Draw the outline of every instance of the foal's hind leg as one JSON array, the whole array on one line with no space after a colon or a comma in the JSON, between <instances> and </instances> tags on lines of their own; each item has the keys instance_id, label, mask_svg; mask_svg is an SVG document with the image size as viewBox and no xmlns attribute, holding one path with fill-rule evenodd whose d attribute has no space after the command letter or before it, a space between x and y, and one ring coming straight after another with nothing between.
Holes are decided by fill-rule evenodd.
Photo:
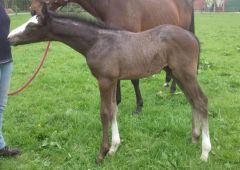
<instances>
[{"instance_id":1,"label":"foal's hind leg","mask_svg":"<svg viewBox=\"0 0 240 170\"><path fill-rule=\"evenodd\" d=\"M193 136L194 142L199 135L198 126L199 122L198 121L198 117L200 118L202 125L202 150L201 159L205 161L207 161L209 153L211 149L211 145L209 132L208 121L208 100L206 96L203 93L197 81L196 76L186 73L180 76L176 74L175 75L180 87L181 87L190 103L192 107L193 115Z\"/></svg>"},{"instance_id":2,"label":"foal's hind leg","mask_svg":"<svg viewBox=\"0 0 240 170\"><path fill-rule=\"evenodd\" d=\"M136 80L131 80L132 83L134 87L136 97L137 105L136 110L132 113L135 114L139 114L142 110L143 104L143 100L142 98L140 89L139 84L139 79L134 79Z\"/></svg>"},{"instance_id":3,"label":"foal's hind leg","mask_svg":"<svg viewBox=\"0 0 240 170\"><path fill-rule=\"evenodd\" d=\"M193 107L192 109L192 142L196 144L198 142L200 135L200 122L201 120L197 110L196 111Z\"/></svg>"}]
</instances>

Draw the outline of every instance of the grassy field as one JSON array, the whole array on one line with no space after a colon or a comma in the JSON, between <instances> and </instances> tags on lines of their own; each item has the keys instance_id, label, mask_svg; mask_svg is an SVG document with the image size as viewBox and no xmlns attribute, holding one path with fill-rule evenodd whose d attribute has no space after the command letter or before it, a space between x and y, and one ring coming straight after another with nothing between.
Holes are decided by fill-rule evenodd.
<instances>
[{"instance_id":1,"label":"grassy field","mask_svg":"<svg viewBox=\"0 0 240 170\"><path fill-rule=\"evenodd\" d=\"M25 170L58 169L110 169L137 169L214 169L218 170L225 169L239 169L240 165L240 56L240 14L229 13L225 14L200 14L196 15L196 32L202 45L201 64L199 75L199 80L203 89L209 100L209 119L212 150L208 163L201 162L199 158L201 153L201 143L195 145L191 143L191 109L184 96L179 89L175 95L171 96L163 86L164 74L160 74L141 80L141 87L144 100L144 110L140 116L133 116L132 112L135 107L135 97L130 81L122 81L122 102L119 108L119 113L118 117L121 141L121 147L114 157L107 156L103 165L95 165L95 159L101 140L101 126L99 112L99 93L96 81L90 73L83 57L68 47L60 43L53 43L44 66L32 84L20 94L9 98L8 104L4 113L3 128L6 141L9 145L21 148L23 154L16 158L0 158L0 169L4 170L21 169ZM13 47L14 69L11 85L11 90L16 89L29 78L39 61L47 43L29 45ZM25 15L11 17L12 29L27 20L31 16Z\"/></svg>"}]
</instances>

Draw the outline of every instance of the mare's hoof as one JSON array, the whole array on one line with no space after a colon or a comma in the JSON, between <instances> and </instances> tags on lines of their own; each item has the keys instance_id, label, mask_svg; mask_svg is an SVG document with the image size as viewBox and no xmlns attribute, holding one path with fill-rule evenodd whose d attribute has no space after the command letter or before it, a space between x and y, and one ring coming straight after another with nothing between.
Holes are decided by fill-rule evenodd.
<instances>
[{"instance_id":1,"label":"mare's hoof","mask_svg":"<svg viewBox=\"0 0 240 170\"><path fill-rule=\"evenodd\" d=\"M173 94L176 92L176 88L170 88L170 93Z\"/></svg>"},{"instance_id":2,"label":"mare's hoof","mask_svg":"<svg viewBox=\"0 0 240 170\"><path fill-rule=\"evenodd\" d=\"M142 111L142 107L137 107L136 110L131 114L135 115L139 115Z\"/></svg>"},{"instance_id":3,"label":"mare's hoof","mask_svg":"<svg viewBox=\"0 0 240 170\"><path fill-rule=\"evenodd\" d=\"M165 82L164 85L164 87L169 87L169 83Z\"/></svg>"}]
</instances>

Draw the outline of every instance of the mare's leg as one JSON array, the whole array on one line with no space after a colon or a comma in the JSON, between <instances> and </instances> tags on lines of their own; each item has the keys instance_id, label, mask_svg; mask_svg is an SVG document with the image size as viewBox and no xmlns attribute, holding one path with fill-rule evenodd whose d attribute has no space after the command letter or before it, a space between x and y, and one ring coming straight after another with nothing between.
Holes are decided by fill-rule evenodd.
<instances>
[{"instance_id":1,"label":"mare's leg","mask_svg":"<svg viewBox=\"0 0 240 170\"><path fill-rule=\"evenodd\" d=\"M175 93L176 89L176 81L173 77L173 79L170 89L170 93L173 94Z\"/></svg>"},{"instance_id":2,"label":"mare's leg","mask_svg":"<svg viewBox=\"0 0 240 170\"><path fill-rule=\"evenodd\" d=\"M193 115L193 126L192 133L193 143L194 141L195 143L199 136L199 124L202 123L202 150L201 159L205 161L207 161L209 153L211 149L211 145L209 132L208 121L208 100L206 96L203 93L200 87L196 78L196 75L192 74L185 73L180 75L178 74L174 74L180 86L184 92L192 107ZM200 118L201 122L197 122Z\"/></svg>"},{"instance_id":3,"label":"mare's leg","mask_svg":"<svg viewBox=\"0 0 240 170\"><path fill-rule=\"evenodd\" d=\"M120 80L118 80L117 85L116 98L117 104L118 106L121 102L121 91Z\"/></svg>"},{"instance_id":4,"label":"mare's leg","mask_svg":"<svg viewBox=\"0 0 240 170\"><path fill-rule=\"evenodd\" d=\"M139 114L142 110L143 105L143 101L140 90L139 83L139 79L134 79L136 80L131 80L132 83L134 87L136 98L137 105L136 110L132 113L135 114Z\"/></svg>"},{"instance_id":5,"label":"mare's leg","mask_svg":"<svg viewBox=\"0 0 240 170\"><path fill-rule=\"evenodd\" d=\"M172 78L172 75L171 70L168 66L164 68L165 72L166 72L166 76L164 85L165 87L169 87L169 84ZM176 89L176 79L175 81L174 77L170 88L170 92L171 94L175 93Z\"/></svg>"},{"instance_id":6,"label":"mare's leg","mask_svg":"<svg viewBox=\"0 0 240 170\"><path fill-rule=\"evenodd\" d=\"M99 163L104 159L109 150L109 142L108 133L109 125L109 121L112 120L113 115L112 114L115 110L116 106L116 102L115 105L112 101L112 97L114 94L112 93L116 93L116 87L117 81L106 79L99 79L98 81L99 85L101 102L101 106L100 113L103 130L102 143L96 162Z\"/></svg>"},{"instance_id":7,"label":"mare's leg","mask_svg":"<svg viewBox=\"0 0 240 170\"><path fill-rule=\"evenodd\" d=\"M166 74L165 80L164 87L169 87L169 84L172 78L171 75L171 71L169 67L168 66L164 68L164 69L166 73Z\"/></svg>"},{"instance_id":8,"label":"mare's leg","mask_svg":"<svg viewBox=\"0 0 240 170\"><path fill-rule=\"evenodd\" d=\"M114 155L114 154L117 150L120 144L120 137L118 128L117 119L118 108L116 104L116 91L115 93L114 91L112 98L113 106L114 109L112 113L113 114L112 117L111 121L112 125L112 143L110 149L108 153L110 154L108 155ZM116 89L117 87L115 89L115 91L118 90Z\"/></svg>"}]
</instances>

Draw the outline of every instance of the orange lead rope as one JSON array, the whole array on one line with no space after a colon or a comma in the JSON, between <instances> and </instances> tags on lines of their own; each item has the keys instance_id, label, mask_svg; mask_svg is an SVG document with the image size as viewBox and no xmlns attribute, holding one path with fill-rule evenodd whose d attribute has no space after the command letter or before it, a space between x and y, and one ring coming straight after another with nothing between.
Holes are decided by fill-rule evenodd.
<instances>
[{"instance_id":1,"label":"orange lead rope","mask_svg":"<svg viewBox=\"0 0 240 170\"><path fill-rule=\"evenodd\" d=\"M49 41L45 51L39 65L38 66L35 71L33 75L28 81L15 91L13 92L8 93L9 96L12 96L17 94L27 87L34 79L43 65L44 62L47 56L51 43L50 41Z\"/></svg>"}]
</instances>

